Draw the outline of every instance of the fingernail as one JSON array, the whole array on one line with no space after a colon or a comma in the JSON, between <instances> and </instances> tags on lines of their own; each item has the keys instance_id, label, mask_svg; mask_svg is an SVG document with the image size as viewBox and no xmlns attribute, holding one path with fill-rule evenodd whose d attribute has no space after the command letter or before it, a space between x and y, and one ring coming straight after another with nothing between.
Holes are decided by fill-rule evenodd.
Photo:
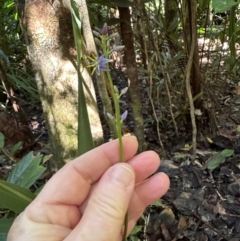
<instances>
[{"instance_id":1,"label":"fingernail","mask_svg":"<svg viewBox=\"0 0 240 241\"><path fill-rule=\"evenodd\" d=\"M117 181L121 183L125 186L129 186L132 181L134 177L133 171L130 168L127 164L116 164L112 169L110 172L109 176L111 180Z\"/></svg>"}]
</instances>

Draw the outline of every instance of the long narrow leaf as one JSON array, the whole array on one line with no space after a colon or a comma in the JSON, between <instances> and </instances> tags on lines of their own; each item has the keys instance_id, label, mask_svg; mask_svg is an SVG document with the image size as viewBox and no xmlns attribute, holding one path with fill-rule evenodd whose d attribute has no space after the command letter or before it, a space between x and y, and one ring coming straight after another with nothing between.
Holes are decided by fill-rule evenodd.
<instances>
[{"instance_id":1,"label":"long narrow leaf","mask_svg":"<svg viewBox=\"0 0 240 241\"><path fill-rule=\"evenodd\" d=\"M9 66L9 63L10 65L9 59L0 48L0 56L2 56Z\"/></svg>"},{"instance_id":2,"label":"long narrow leaf","mask_svg":"<svg viewBox=\"0 0 240 241\"><path fill-rule=\"evenodd\" d=\"M28 190L17 185L1 180L0 181L0 203L1 207L12 210L13 211L18 214L20 213L33 201L36 196Z\"/></svg>"},{"instance_id":3,"label":"long narrow leaf","mask_svg":"<svg viewBox=\"0 0 240 241\"><path fill-rule=\"evenodd\" d=\"M74 1L72 0L71 0L72 16L72 20L73 30L76 48L77 50L77 62L78 84L78 154L80 155L94 148L93 142L90 125L85 98L83 84L83 80L80 69L81 67L82 49L82 45L81 26L82 26L80 17L79 16L79 12L77 7Z\"/></svg>"}]
</instances>

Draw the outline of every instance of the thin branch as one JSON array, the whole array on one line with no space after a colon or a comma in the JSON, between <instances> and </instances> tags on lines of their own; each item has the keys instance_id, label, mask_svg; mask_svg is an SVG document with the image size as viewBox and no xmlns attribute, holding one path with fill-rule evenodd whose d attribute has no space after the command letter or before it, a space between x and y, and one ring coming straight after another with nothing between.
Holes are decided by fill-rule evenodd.
<instances>
[{"instance_id":1,"label":"thin branch","mask_svg":"<svg viewBox=\"0 0 240 241\"><path fill-rule=\"evenodd\" d=\"M187 7L190 7L193 12L191 12L191 18L190 20L192 24L191 39L191 47L189 57L186 68L186 88L188 96L189 102L191 119L192 127L192 135L193 153L192 160L194 161L196 157L196 144L197 130L194 110L194 104L191 90L191 86L190 82L192 66L193 62L193 58L195 50L196 38L196 31L195 27L196 18L195 20L196 14L195 15L196 8L196 4L195 0L193 0L191 1L192 5Z\"/></svg>"}]
</instances>

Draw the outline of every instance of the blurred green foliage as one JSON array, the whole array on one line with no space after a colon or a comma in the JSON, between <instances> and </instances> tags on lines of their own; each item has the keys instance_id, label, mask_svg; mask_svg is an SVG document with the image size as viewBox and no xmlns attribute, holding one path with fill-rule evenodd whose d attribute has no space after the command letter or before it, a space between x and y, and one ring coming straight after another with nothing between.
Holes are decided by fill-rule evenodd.
<instances>
[{"instance_id":1,"label":"blurred green foliage","mask_svg":"<svg viewBox=\"0 0 240 241\"><path fill-rule=\"evenodd\" d=\"M4 52L4 53L12 58L17 58L17 56L21 55L25 53L26 53L26 49L21 38L21 30L19 22L18 15L16 11L15 4L13 0L9 0L5 1L0 1L0 20L1 18L0 25L0 47Z\"/></svg>"},{"instance_id":2,"label":"blurred green foliage","mask_svg":"<svg viewBox=\"0 0 240 241\"><path fill-rule=\"evenodd\" d=\"M42 187L33 186L34 184L44 172L47 168L42 165L51 158L51 154L44 157L41 154L33 155L33 152L29 152L28 154L21 158L19 162L13 164L13 168L6 180L0 180L0 206L1 210L0 223L0 241L5 241L7 236L8 231L16 215L22 212L34 199ZM9 148L5 147L5 139L4 135L0 131L0 150L1 162L13 160L13 158L10 158L15 152L21 148L21 143L18 143L9 150ZM36 193L32 193L33 190Z\"/></svg>"}]
</instances>

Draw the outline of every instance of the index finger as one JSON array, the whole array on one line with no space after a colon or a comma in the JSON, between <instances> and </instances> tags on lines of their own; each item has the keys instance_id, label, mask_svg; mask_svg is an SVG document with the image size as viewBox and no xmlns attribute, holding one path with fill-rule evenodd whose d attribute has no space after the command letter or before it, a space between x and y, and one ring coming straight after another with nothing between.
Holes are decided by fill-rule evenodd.
<instances>
[{"instance_id":1,"label":"index finger","mask_svg":"<svg viewBox=\"0 0 240 241\"><path fill-rule=\"evenodd\" d=\"M108 168L114 164L120 162L119 145L119 140L114 140L98 147L84 154L72 161L67 164L51 178L37 198L41 198L41 201L46 202L49 204L56 204L79 205L84 201L88 194L92 184L97 181ZM127 161L133 157L136 153L138 146L137 139L132 136L128 137L123 137L123 145L125 160Z\"/></svg>"}]
</instances>

